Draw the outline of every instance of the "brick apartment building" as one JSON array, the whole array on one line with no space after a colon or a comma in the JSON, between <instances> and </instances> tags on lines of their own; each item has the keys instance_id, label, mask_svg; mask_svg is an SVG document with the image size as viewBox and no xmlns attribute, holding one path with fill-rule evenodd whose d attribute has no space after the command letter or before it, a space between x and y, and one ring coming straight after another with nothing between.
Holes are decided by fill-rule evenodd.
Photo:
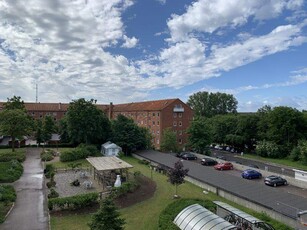
<instances>
[{"instance_id":1,"label":"brick apartment building","mask_svg":"<svg viewBox=\"0 0 307 230\"><path fill-rule=\"evenodd\" d=\"M111 102L110 105L97 105L100 109L104 111L110 119L115 119L120 114L121 114L134 120L139 126L148 128L153 136L152 142L156 149L160 149L160 145L163 132L167 127L171 129L177 134L177 141L180 148L183 148L187 141L187 134L186 132L193 118L193 110L179 99L166 99L164 100L148 101L113 105ZM30 116L36 119L42 118L46 116L52 116L56 122L61 119L66 114L69 104L65 103L25 103L25 106ZM0 102L0 112L3 107L3 102Z\"/></svg>"}]
</instances>

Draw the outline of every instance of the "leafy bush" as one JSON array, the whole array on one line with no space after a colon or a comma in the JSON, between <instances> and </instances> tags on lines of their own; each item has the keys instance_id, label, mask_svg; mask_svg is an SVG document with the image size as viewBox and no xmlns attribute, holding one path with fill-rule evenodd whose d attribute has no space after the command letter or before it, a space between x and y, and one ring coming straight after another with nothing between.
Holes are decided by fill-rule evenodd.
<instances>
[{"instance_id":1,"label":"leafy bush","mask_svg":"<svg viewBox=\"0 0 307 230\"><path fill-rule=\"evenodd\" d=\"M159 217L159 229L168 230L175 230L179 229L173 222L173 221L178 214L186 207L190 205L198 203L207 209L213 212L215 212L215 208L216 206L213 202L208 200L192 199L181 199L175 201L167 206L161 213Z\"/></svg>"},{"instance_id":2,"label":"leafy bush","mask_svg":"<svg viewBox=\"0 0 307 230\"><path fill-rule=\"evenodd\" d=\"M17 160L13 160L9 162L0 162L0 183L8 183L13 182L19 179L21 176L23 172L23 168L22 164L18 161Z\"/></svg>"},{"instance_id":3,"label":"leafy bush","mask_svg":"<svg viewBox=\"0 0 307 230\"><path fill-rule=\"evenodd\" d=\"M88 194L83 194L70 197L57 198L53 198L48 200L48 206L49 210L56 210L54 209L61 210L74 210L89 206L91 206L94 204L98 203L98 199L99 195L98 193L86 193Z\"/></svg>"},{"instance_id":4,"label":"leafy bush","mask_svg":"<svg viewBox=\"0 0 307 230\"><path fill-rule=\"evenodd\" d=\"M46 183L46 184L48 188L50 188L55 187L56 183L54 180L52 180Z\"/></svg>"},{"instance_id":5,"label":"leafy bush","mask_svg":"<svg viewBox=\"0 0 307 230\"><path fill-rule=\"evenodd\" d=\"M299 161L301 156L301 155L300 151L298 147L294 147L291 152L290 155L290 159L293 161Z\"/></svg>"},{"instance_id":6,"label":"leafy bush","mask_svg":"<svg viewBox=\"0 0 307 230\"><path fill-rule=\"evenodd\" d=\"M47 164L45 169L44 171L46 178L52 178L55 174L54 170L55 172L55 170L54 166L51 164Z\"/></svg>"},{"instance_id":7,"label":"leafy bush","mask_svg":"<svg viewBox=\"0 0 307 230\"><path fill-rule=\"evenodd\" d=\"M279 151L279 147L276 143L268 141L259 141L259 142L256 147L256 153L261 156L263 157L267 157L276 158L280 157Z\"/></svg>"},{"instance_id":8,"label":"leafy bush","mask_svg":"<svg viewBox=\"0 0 307 230\"><path fill-rule=\"evenodd\" d=\"M70 151L62 153L60 156L60 161L65 162L73 161L81 159L84 159L90 156L99 156L100 154L98 150L95 146L91 145L87 145L81 144L83 145L80 145L76 148Z\"/></svg>"},{"instance_id":9,"label":"leafy bush","mask_svg":"<svg viewBox=\"0 0 307 230\"><path fill-rule=\"evenodd\" d=\"M55 198L59 197L59 194L52 188L51 187L50 192L48 195L49 200L51 198Z\"/></svg>"},{"instance_id":10,"label":"leafy bush","mask_svg":"<svg viewBox=\"0 0 307 230\"><path fill-rule=\"evenodd\" d=\"M127 193L131 193L137 189L140 185L140 184L135 181L127 181L129 182L121 183L123 184L119 187L113 187L110 195L113 199L125 196Z\"/></svg>"},{"instance_id":11,"label":"leafy bush","mask_svg":"<svg viewBox=\"0 0 307 230\"><path fill-rule=\"evenodd\" d=\"M0 185L0 202L14 202L16 199L16 194L13 186L9 185Z\"/></svg>"},{"instance_id":12,"label":"leafy bush","mask_svg":"<svg viewBox=\"0 0 307 230\"><path fill-rule=\"evenodd\" d=\"M42 162L43 161L49 161L53 160L54 157L52 153L50 152L43 152L41 155Z\"/></svg>"},{"instance_id":13,"label":"leafy bush","mask_svg":"<svg viewBox=\"0 0 307 230\"><path fill-rule=\"evenodd\" d=\"M8 162L12 160L16 160L20 162L23 162L24 161L26 157L25 156L25 151L18 151L20 150L13 152L10 150L6 151L8 152L1 152L0 155L0 162Z\"/></svg>"}]
</instances>

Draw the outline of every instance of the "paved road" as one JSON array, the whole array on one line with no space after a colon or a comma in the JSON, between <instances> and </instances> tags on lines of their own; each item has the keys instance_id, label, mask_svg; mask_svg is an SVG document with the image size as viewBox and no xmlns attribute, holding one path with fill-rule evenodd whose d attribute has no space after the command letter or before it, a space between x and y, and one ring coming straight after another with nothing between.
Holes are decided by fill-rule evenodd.
<instances>
[{"instance_id":1,"label":"paved road","mask_svg":"<svg viewBox=\"0 0 307 230\"><path fill-rule=\"evenodd\" d=\"M307 200L306 196L300 196L286 192L278 187L277 188L266 186L260 186L255 181L243 179L224 171L220 171L212 170L212 168L203 166L195 162L189 161L183 161L184 166L189 169L189 176L227 191L235 195L244 199L276 211L292 218L296 218L296 211L307 210ZM172 168L174 164L179 159L171 155L154 151L145 151L138 154L152 161L165 165Z\"/></svg>"},{"instance_id":2,"label":"paved road","mask_svg":"<svg viewBox=\"0 0 307 230\"><path fill-rule=\"evenodd\" d=\"M226 151L212 150L212 155L213 157L218 156L223 156L225 157L227 161L231 161L243 164L244 165L249 165L253 164L258 166L260 169L265 170L265 167L267 167L268 171L282 175L286 175L292 177L294 177L295 172L291 169L293 168L285 167L287 166L283 167L279 166L272 163L267 163L251 159L241 158L239 154L236 154L230 153Z\"/></svg>"},{"instance_id":3,"label":"paved road","mask_svg":"<svg viewBox=\"0 0 307 230\"><path fill-rule=\"evenodd\" d=\"M0 229L7 230L48 230L48 220L49 222L47 206L45 195L43 170L40 158L40 150L35 148L31 148L26 150L26 160L23 165L24 165L24 172L21 178L13 184L17 193L17 199L14 207L12 211L4 223L0 225Z\"/></svg>"}]
</instances>

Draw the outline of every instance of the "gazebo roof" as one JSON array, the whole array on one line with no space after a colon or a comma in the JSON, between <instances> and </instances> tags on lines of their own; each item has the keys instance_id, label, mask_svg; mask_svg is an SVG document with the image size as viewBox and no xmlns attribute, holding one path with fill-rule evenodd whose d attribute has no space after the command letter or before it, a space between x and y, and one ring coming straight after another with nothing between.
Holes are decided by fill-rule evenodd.
<instances>
[{"instance_id":1,"label":"gazebo roof","mask_svg":"<svg viewBox=\"0 0 307 230\"><path fill-rule=\"evenodd\" d=\"M122 160L114 156L109 156L111 157L94 157L86 158L87 161L98 171L106 171L119 169L123 169L132 168L133 166Z\"/></svg>"}]
</instances>

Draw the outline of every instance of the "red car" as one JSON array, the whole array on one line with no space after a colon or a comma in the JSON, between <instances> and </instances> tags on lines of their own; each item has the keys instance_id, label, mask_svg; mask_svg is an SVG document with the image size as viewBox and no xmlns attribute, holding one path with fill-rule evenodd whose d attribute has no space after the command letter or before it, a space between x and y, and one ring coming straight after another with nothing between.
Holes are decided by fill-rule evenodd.
<instances>
[{"instance_id":1,"label":"red car","mask_svg":"<svg viewBox=\"0 0 307 230\"><path fill-rule=\"evenodd\" d=\"M215 169L218 170L222 170L220 171L225 170L232 170L233 168L233 167L232 163L228 162L224 162L226 163L220 163L214 166Z\"/></svg>"}]
</instances>

